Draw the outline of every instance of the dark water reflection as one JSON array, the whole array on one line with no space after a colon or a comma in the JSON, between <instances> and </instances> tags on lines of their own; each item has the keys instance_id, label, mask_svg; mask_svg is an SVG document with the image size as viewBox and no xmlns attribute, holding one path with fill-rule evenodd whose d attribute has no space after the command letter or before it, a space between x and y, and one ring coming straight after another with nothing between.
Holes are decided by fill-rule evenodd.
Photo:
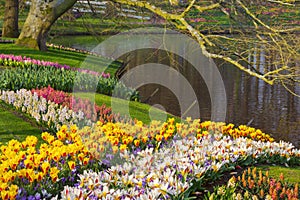
<instances>
[{"instance_id":1,"label":"dark water reflection","mask_svg":"<svg viewBox=\"0 0 300 200\"><path fill-rule=\"evenodd\" d=\"M246 124L253 119L251 126L262 129L265 132L273 135L278 140L284 140L292 142L295 146L300 147L300 98L297 97L289 93L283 86L279 85L270 86L264 82L253 77L251 77L230 66L221 66L220 71L224 80L227 94L228 102L227 122L233 122L236 124ZM299 94L300 90L298 87L293 90Z\"/></svg>"},{"instance_id":2,"label":"dark water reflection","mask_svg":"<svg viewBox=\"0 0 300 200\"><path fill-rule=\"evenodd\" d=\"M237 125L244 124L250 124L250 126L261 129L264 132L270 134L278 140L283 140L292 142L296 147L300 148L300 98L290 94L282 85L276 85L272 86L267 84L263 81L251 76L247 75L231 65L217 64L225 85L227 97L227 110L226 121ZM202 120L210 120L211 116L211 106L209 93L205 83L198 72L191 66L179 57L159 51L154 52L145 50L138 50L140 51L130 53L130 56L126 55L123 57L129 61L128 67L134 67L146 63L162 63L173 67L187 78L195 91L197 95L200 107L200 115ZM158 104L162 105L168 112L178 116L180 115L180 107L175 95L166 87L155 84L147 84L138 89L142 96L142 100L146 100L150 105ZM300 88L296 87L292 90L299 94ZM159 90L150 99L149 96L158 88ZM171 79L173 77L165 77Z\"/></svg>"}]
</instances>

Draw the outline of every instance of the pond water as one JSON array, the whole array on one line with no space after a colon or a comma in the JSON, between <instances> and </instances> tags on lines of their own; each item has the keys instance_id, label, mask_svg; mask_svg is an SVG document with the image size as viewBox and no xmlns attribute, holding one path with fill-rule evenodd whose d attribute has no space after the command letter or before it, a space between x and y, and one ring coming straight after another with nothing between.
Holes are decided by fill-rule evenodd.
<instances>
[{"instance_id":1,"label":"pond water","mask_svg":"<svg viewBox=\"0 0 300 200\"><path fill-rule=\"evenodd\" d=\"M261 129L264 132L272 135L277 140L283 140L291 142L300 149L300 98L293 95L280 85L271 86L262 81L248 75L242 72L231 65L221 64L215 61L221 74L225 86L227 102L226 122L236 124L234 125L248 124L253 127ZM204 80L187 61L178 56L169 54L164 51L155 51L147 49L134 51L120 57L128 63L128 71L139 65L147 63L159 63L170 66L179 71L189 82L196 94L199 103L200 117L202 121L211 119L211 100L209 92ZM151 105L158 105L167 111L178 116L182 114L179 101L173 91L169 88L155 83L156 84L146 84L138 88L143 100ZM93 49L100 42L108 37L96 38L89 36L72 37L54 38L50 42L67 46L89 50ZM295 86L292 91L300 95L300 88ZM258 57L258 62L263 63L263 55ZM187 110L195 110L192 104ZM110 48L117 48L112 43ZM166 78L173 81L171 76Z\"/></svg>"}]
</instances>

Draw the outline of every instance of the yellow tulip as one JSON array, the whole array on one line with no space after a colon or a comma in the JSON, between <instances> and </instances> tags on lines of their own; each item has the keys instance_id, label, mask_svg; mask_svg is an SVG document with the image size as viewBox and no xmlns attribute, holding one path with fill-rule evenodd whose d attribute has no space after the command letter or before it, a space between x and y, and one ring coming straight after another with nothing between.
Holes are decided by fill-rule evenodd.
<instances>
[{"instance_id":1,"label":"yellow tulip","mask_svg":"<svg viewBox=\"0 0 300 200\"><path fill-rule=\"evenodd\" d=\"M56 152L58 151L54 152L53 157L52 157L55 162L59 162L59 161L61 157L60 152Z\"/></svg>"},{"instance_id":2,"label":"yellow tulip","mask_svg":"<svg viewBox=\"0 0 300 200\"><path fill-rule=\"evenodd\" d=\"M122 152L126 150L127 149L127 145L126 144L122 144L121 146L120 144L120 151Z\"/></svg>"},{"instance_id":3,"label":"yellow tulip","mask_svg":"<svg viewBox=\"0 0 300 200\"><path fill-rule=\"evenodd\" d=\"M114 154L118 152L118 150L119 150L117 146L112 146L112 150Z\"/></svg>"},{"instance_id":4,"label":"yellow tulip","mask_svg":"<svg viewBox=\"0 0 300 200\"><path fill-rule=\"evenodd\" d=\"M29 159L27 158L24 162L25 167L28 169L34 168L33 167L34 163Z\"/></svg>"},{"instance_id":5,"label":"yellow tulip","mask_svg":"<svg viewBox=\"0 0 300 200\"><path fill-rule=\"evenodd\" d=\"M89 158L84 158L83 160L83 164L86 165L88 164L89 160Z\"/></svg>"},{"instance_id":6,"label":"yellow tulip","mask_svg":"<svg viewBox=\"0 0 300 200\"><path fill-rule=\"evenodd\" d=\"M137 147L139 147L140 143L140 140L136 139L134 141L134 145Z\"/></svg>"},{"instance_id":7,"label":"yellow tulip","mask_svg":"<svg viewBox=\"0 0 300 200\"><path fill-rule=\"evenodd\" d=\"M58 131L56 134L57 138L61 141L62 141L66 138L66 134L61 131Z\"/></svg>"},{"instance_id":8,"label":"yellow tulip","mask_svg":"<svg viewBox=\"0 0 300 200\"><path fill-rule=\"evenodd\" d=\"M69 160L68 165L71 170L75 169L75 162L74 161L70 161Z\"/></svg>"},{"instance_id":9,"label":"yellow tulip","mask_svg":"<svg viewBox=\"0 0 300 200\"><path fill-rule=\"evenodd\" d=\"M160 142L162 140L163 136L159 134L158 133L155 137L156 140Z\"/></svg>"},{"instance_id":10,"label":"yellow tulip","mask_svg":"<svg viewBox=\"0 0 300 200\"><path fill-rule=\"evenodd\" d=\"M148 137L147 136L143 136L145 137L142 137L142 142L145 143L148 141Z\"/></svg>"},{"instance_id":11,"label":"yellow tulip","mask_svg":"<svg viewBox=\"0 0 300 200\"><path fill-rule=\"evenodd\" d=\"M63 131L61 132L66 133L68 128L66 125L62 125L60 129L60 131Z\"/></svg>"},{"instance_id":12,"label":"yellow tulip","mask_svg":"<svg viewBox=\"0 0 300 200\"><path fill-rule=\"evenodd\" d=\"M34 173L33 169L28 169L26 172L26 177L29 181L30 183L34 182L35 178L35 171Z\"/></svg>"},{"instance_id":13,"label":"yellow tulip","mask_svg":"<svg viewBox=\"0 0 300 200\"><path fill-rule=\"evenodd\" d=\"M51 168L50 169L50 176L53 182L56 182L58 178L58 175L59 171L57 167L53 167Z\"/></svg>"},{"instance_id":14,"label":"yellow tulip","mask_svg":"<svg viewBox=\"0 0 300 200\"><path fill-rule=\"evenodd\" d=\"M72 125L70 128L70 130L72 133L76 133L78 129L76 125Z\"/></svg>"},{"instance_id":15,"label":"yellow tulip","mask_svg":"<svg viewBox=\"0 0 300 200\"><path fill-rule=\"evenodd\" d=\"M9 199L15 199L18 193L18 186L16 185L11 185L8 192Z\"/></svg>"},{"instance_id":16,"label":"yellow tulip","mask_svg":"<svg viewBox=\"0 0 300 200\"><path fill-rule=\"evenodd\" d=\"M4 190L0 192L2 193L1 194L2 200L8 200L9 198L9 196L8 191Z\"/></svg>"},{"instance_id":17,"label":"yellow tulip","mask_svg":"<svg viewBox=\"0 0 300 200\"><path fill-rule=\"evenodd\" d=\"M42 180L44 175L43 174L42 172L38 172L36 175L35 179L38 181L41 181Z\"/></svg>"},{"instance_id":18,"label":"yellow tulip","mask_svg":"<svg viewBox=\"0 0 300 200\"><path fill-rule=\"evenodd\" d=\"M0 190L2 191L7 189L8 188L8 184L5 182L0 182Z\"/></svg>"},{"instance_id":19,"label":"yellow tulip","mask_svg":"<svg viewBox=\"0 0 300 200\"><path fill-rule=\"evenodd\" d=\"M42 139L45 141L47 141L49 136L51 135L47 132L43 132L42 135Z\"/></svg>"},{"instance_id":20,"label":"yellow tulip","mask_svg":"<svg viewBox=\"0 0 300 200\"><path fill-rule=\"evenodd\" d=\"M81 153L77 155L78 159L82 162L85 156L83 153Z\"/></svg>"},{"instance_id":21,"label":"yellow tulip","mask_svg":"<svg viewBox=\"0 0 300 200\"><path fill-rule=\"evenodd\" d=\"M43 162L41 166L42 170L43 173L46 174L50 168L50 166L49 162Z\"/></svg>"}]
</instances>

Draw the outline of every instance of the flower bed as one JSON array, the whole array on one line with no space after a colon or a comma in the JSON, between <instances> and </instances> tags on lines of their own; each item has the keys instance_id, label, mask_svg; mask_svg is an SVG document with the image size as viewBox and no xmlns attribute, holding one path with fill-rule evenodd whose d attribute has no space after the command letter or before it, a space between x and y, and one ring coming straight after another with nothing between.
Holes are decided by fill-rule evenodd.
<instances>
[{"instance_id":1,"label":"flower bed","mask_svg":"<svg viewBox=\"0 0 300 200\"><path fill-rule=\"evenodd\" d=\"M67 65L62 65L58 63L48 61L32 59L32 58L24 56L17 56L10 54L0 54L0 65L14 67L19 67L30 66L34 65L39 66L53 67L55 68L69 70L77 71L87 73L95 75L100 75L99 73L94 71L82 69L80 68L71 67ZM110 74L108 73L102 73L101 75L106 78L110 77Z\"/></svg>"},{"instance_id":2,"label":"flower bed","mask_svg":"<svg viewBox=\"0 0 300 200\"><path fill-rule=\"evenodd\" d=\"M88 119L89 119L93 122L99 121L103 123L110 122L118 121L122 119L121 118L119 114L113 113L111 108L107 107L103 104L104 105L100 106L91 103L88 99L84 100L78 97L76 99L72 94L61 91L59 91L55 90L49 86L48 87L39 89L33 89L31 90L32 94L36 93L40 98L44 98L48 101L50 101L72 110L75 112L83 112L84 116Z\"/></svg>"},{"instance_id":3,"label":"flower bed","mask_svg":"<svg viewBox=\"0 0 300 200\"><path fill-rule=\"evenodd\" d=\"M7 145L2 145L0 148L0 189L2 199L23 199L27 197L29 199L40 199L50 197L52 196L62 189L64 184L74 184L77 178L77 175L85 169L90 169L95 167L98 163L94 163L90 154L81 142L81 138L76 133L77 127L72 125L69 131L66 126L62 126L55 137L46 132L45 131L42 135L44 142L38 149L37 146L37 138L33 136L28 136L25 141L10 140Z\"/></svg>"},{"instance_id":4,"label":"flower bed","mask_svg":"<svg viewBox=\"0 0 300 200\"><path fill-rule=\"evenodd\" d=\"M126 123L122 122L108 123L102 124L104 123L98 122L93 128L86 127L78 132L86 146L90 149L90 152L94 154L94 156L106 165L111 165L111 161L102 156L106 152L110 153L119 150L128 150L135 153L142 149L154 147L162 147L166 145L171 141L189 137L196 137L198 140L210 134L220 134L226 136L230 135L231 136L234 131L234 138L245 137L254 139L252 140L273 142L275 140L268 135L261 132L260 130L245 126L240 126L240 128L235 128L230 124L210 122L211 121L200 122L200 120L189 121L184 123L175 123L174 118L170 118L167 122L153 121L147 126L140 121L135 121L135 123L130 122ZM245 130L247 130L247 134L245 134Z\"/></svg>"},{"instance_id":5,"label":"flower bed","mask_svg":"<svg viewBox=\"0 0 300 200\"><path fill-rule=\"evenodd\" d=\"M66 186L62 192L62 199L74 198L83 199L121 199L127 197L131 199L179 199L190 196L193 192L198 190L203 182L207 181L211 181L211 177L215 177L238 164L243 165L248 157L259 159L263 158L267 160L274 155L280 155L280 159L284 159L288 162L285 156L291 156L290 144L286 143L275 143L255 141L244 138L240 138L232 140L227 136L223 136L219 135L215 141L211 141L211 135L208 135L200 140L195 137L189 137L181 140L173 141L169 146L165 146L157 150L151 148L147 148L134 155L125 151L122 157L126 160L124 163L113 166L107 170L96 173L89 170L80 175L80 182L74 187ZM293 157L299 161L300 157L300 152L295 149Z\"/></svg>"},{"instance_id":6,"label":"flower bed","mask_svg":"<svg viewBox=\"0 0 300 200\"><path fill-rule=\"evenodd\" d=\"M0 65L14 67L14 69L5 69L0 71L0 89L5 90L9 90L28 89L46 87L49 85L58 90L62 90L67 92L78 91L86 91L95 92L124 99L138 101L140 100L139 94L136 90L127 87L121 82L120 82L115 78L110 76L110 74L94 72L93 71L77 68L71 68L68 66L46 61L41 61L20 56L0 54Z\"/></svg>"},{"instance_id":7,"label":"flower bed","mask_svg":"<svg viewBox=\"0 0 300 200\"><path fill-rule=\"evenodd\" d=\"M235 177L234 176L228 181L227 185L215 187L214 192L206 196L206 199L212 200L227 199L235 199L256 200L260 199L273 200L278 199L299 200L299 187L298 183L294 184L290 184L285 182L283 173L281 173L279 180L269 177L268 171L264 174L260 171L255 168L248 168L248 170L245 170L241 176Z\"/></svg>"},{"instance_id":8,"label":"flower bed","mask_svg":"<svg viewBox=\"0 0 300 200\"><path fill-rule=\"evenodd\" d=\"M80 49L69 47L64 46L62 45L58 45L51 43L47 43L47 47L51 48L65 51L69 51L74 52L81 53L94 56L103 57L102 55L92 51L88 51L86 50ZM105 57L106 59L110 59L112 61L116 59L113 58Z\"/></svg>"},{"instance_id":9,"label":"flower bed","mask_svg":"<svg viewBox=\"0 0 300 200\"><path fill-rule=\"evenodd\" d=\"M91 120L85 118L84 114L81 110L77 112L72 111L65 106L59 105L53 102L49 101L42 97L40 97L35 93L33 94L30 90L22 89L15 92L13 91L0 91L0 99L6 103L12 105L17 109L23 112L28 114L32 117L39 123L43 125L53 131L57 131L63 124L70 126L74 124L85 124L90 125L92 124Z\"/></svg>"},{"instance_id":10,"label":"flower bed","mask_svg":"<svg viewBox=\"0 0 300 200\"><path fill-rule=\"evenodd\" d=\"M85 129L80 130L74 125L69 129L64 125L54 136L46 132L42 133L43 144L37 149L37 138L29 135L25 141L12 140L0 147L0 183L2 199L26 198L37 199L53 197L65 199L121 199L127 197L131 199L159 199L188 197L195 191L199 190L202 184L215 178L227 170L233 169L237 165L248 165L257 162L268 161L273 164L282 162L292 164L300 161L300 150L294 149L291 144L283 142L268 142L256 141L242 137L234 139L221 133L210 133L199 138L193 134L180 139L175 137L162 146L158 143L151 147L147 146L136 151L130 151L119 146L116 152L102 152L107 157L113 157L115 164L107 168L102 168L102 164L94 155L79 136L81 131L89 131ZM248 178L243 176L239 179L242 183L246 180L248 185L254 177ZM101 126L106 136L112 132L107 127ZM142 127L139 122L136 127ZM95 141L94 137L89 140ZM129 126L124 123L124 127Z\"/></svg>"},{"instance_id":11,"label":"flower bed","mask_svg":"<svg viewBox=\"0 0 300 200\"><path fill-rule=\"evenodd\" d=\"M196 191L201 190L201 185L215 180L227 170L234 169L236 165L245 166L259 163L299 165L300 161L300 151L294 148L291 144L283 142L274 142L273 138L257 129L245 126L236 127L232 124L188 119L178 124L171 118L166 122L152 121L148 126L139 121L132 121L122 122L108 119L100 121L93 125L94 117L100 109L96 107L90 119L87 118L88 114L83 111L95 105L76 99L70 94L49 87L38 90L1 91L0 96L1 100L18 108L29 114L41 123L46 123L56 131L55 136L45 132L41 135L44 142L39 148L36 147L37 139L32 136L28 136L25 141L12 140L0 147L0 188L2 199L11 199L25 197L33 199L49 198L94 199L100 198L107 199L127 198L134 199L159 199L174 198L179 199L190 196ZM236 183L235 187L237 192L232 194L245 196L245 191ZM108 107L101 111L104 118L109 113L113 115ZM81 124L91 123L89 127L78 128L75 124ZM244 184L246 178L237 179ZM285 188L284 195L290 195ZM295 185L293 191L298 190ZM270 191L268 195L274 195Z\"/></svg>"}]
</instances>

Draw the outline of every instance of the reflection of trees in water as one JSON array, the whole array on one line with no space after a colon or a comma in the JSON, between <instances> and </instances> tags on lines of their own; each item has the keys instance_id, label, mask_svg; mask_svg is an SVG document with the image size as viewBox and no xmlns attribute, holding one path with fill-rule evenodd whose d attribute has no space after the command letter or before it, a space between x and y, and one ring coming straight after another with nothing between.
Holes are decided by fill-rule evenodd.
<instances>
[{"instance_id":1,"label":"reflection of trees in water","mask_svg":"<svg viewBox=\"0 0 300 200\"><path fill-rule=\"evenodd\" d=\"M200 107L200 114L202 119L209 120L210 118L210 98L208 90L204 81L198 71L191 66L188 62L181 57L172 53L159 50L150 50L145 49L129 53L131 55L124 55L123 58L127 58L128 66L127 70L129 70L133 67L138 66L145 63L160 63L173 68L178 71L178 74L183 75L189 83L193 89L197 96ZM143 101L147 101L150 105L160 104L164 107L166 111L178 116L186 112L185 116L193 115L192 112L194 109L192 104L190 109L182 110L179 105L178 99L176 99L176 95L167 87L156 84L148 84L139 88L140 93ZM176 77L172 77L171 72L169 76L164 78L172 85L180 90L179 97L189 98L187 95L187 91L184 90L180 82L176 81Z\"/></svg>"},{"instance_id":2,"label":"reflection of trees in water","mask_svg":"<svg viewBox=\"0 0 300 200\"><path fill-rule=\"evenodd\" d=\"M238 124L245 124L250 121L252 121L251 125L275 136L275 138L290 141L299 147L300 145L300 98L297 97L288 92L282 85L277 85L271 86L256 78L251 77L242 73L234 69L228 70L228 66L222 66L222 75L223 75L227 91L228 101L228 121ZM276 66L268 66L269 63L274 63L274 60L270 61L270 59L277 59L275 54L266 55L266 51L262 48L259 49L248 57L250 61L258 71L269 70L265 68L273 68ZM291 91L299 94L299 85L291 84L288 86Z\"/></svg>"},{"instance_id":3,"label":"reflection of trees in water","mask_svg":"<svg viewBox=\"0 0 300 200\"><path fill-rule=\"evenodd\" d=\"M231 122L237 124L246 124L251 122L250 126L262 129L264 132L272 134L276 139L282 139L293 142L296 146L300 147L300 136L297 135L300 131L300 99L290 93L281 85L276 85L272 86L259 79L250 76L244 73L232 66L224 64L216 59L216 64L218 65L224 81L226 89L228 101L227 114L226 122ZM210 113L211 109L209 93L205 84L199 73L186 61L182 58L176 55L157 50L155 51L140 50L135 52L131 52L131 56L126 57L130 60L129 67L133 67L145 63L160 63L171 66L185 76L191 84L197 95L200 106L200 115L203 120L210 120ZM168 112L174 113L176 115L180 114L180 110L178 101L172 92L166 88L154 84L141 87L141 92L145 100L159 87L159 91L152 97L148 103L153 104L160 104L164 106ZM268 56L263 48L257 48L257 51L248 56L249 61L257 70L262 72L268 68L275 68L267 65L275 62L270 59L276 59L277 55L270 53ZM293 92L299 92L299 86L291 85L290 88ZM172 83L172 77L168 77Z\"/></svg>"}]
</instances>

